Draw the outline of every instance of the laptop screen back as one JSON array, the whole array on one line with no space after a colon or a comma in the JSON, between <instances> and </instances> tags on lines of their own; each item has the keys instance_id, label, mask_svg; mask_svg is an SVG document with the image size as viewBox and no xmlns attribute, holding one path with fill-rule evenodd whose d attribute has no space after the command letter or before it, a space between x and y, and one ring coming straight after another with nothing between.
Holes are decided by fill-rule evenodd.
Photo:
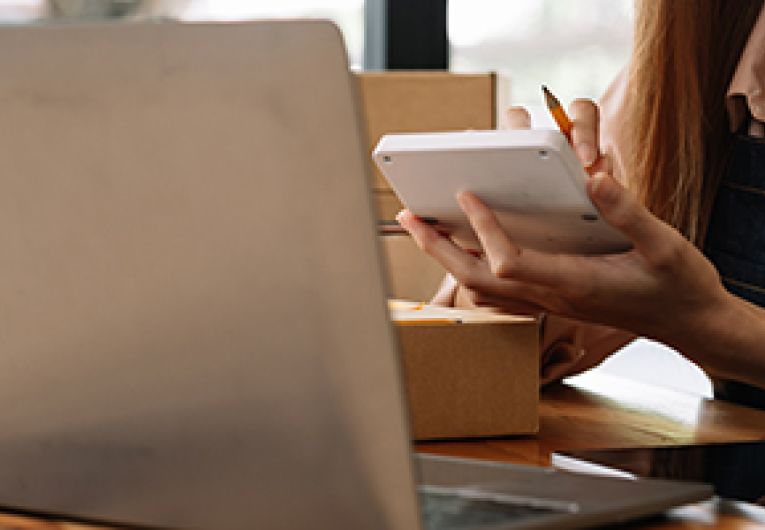
<instances>
[{"instance_id":1,"label":"laptop screen back","mask_svg":"<svg viewBox=\"0 0 765 530\"><path fill-rule=\"evenodd\" d=\"M0 28L0 293L0 469L0 505L147 526L232 529L317 527L351 528L416 527L417 520L394 343L389 329L368 191L367 170L341 38L331 24L311 22L196 25L166 24Z\"/></svg>"}]
</instances>

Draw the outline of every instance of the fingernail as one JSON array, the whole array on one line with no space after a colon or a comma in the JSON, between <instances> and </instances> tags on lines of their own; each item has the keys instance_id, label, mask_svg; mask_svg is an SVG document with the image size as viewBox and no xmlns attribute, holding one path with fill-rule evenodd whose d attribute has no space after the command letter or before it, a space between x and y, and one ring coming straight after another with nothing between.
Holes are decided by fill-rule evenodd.
<instances>
[{"instance_id":1,"label":"fingernail","mask_svg":"<svg viewBox=\"0 0 765 530\"><path fill-rule=\"evenodd\" d=\"M608 174L604 173L599 173L590 178L590 183L591 195L596 202L603 206L613 206L618 200L619 194L619 190L616 184Z\"/></svg>"},{"instance_id":2,"label":"fingernail","mask_svg":"<svg viewBox=\"0 0 765 530\"><path fill-rule=\"evenodd\" d=\"M402 227L406 228L411 215L409 211L405 209L403 209L396 214L395 219Z\"/></svg>"},{"instance_id":3,"label":"fingernail","mask_svg":"<svg viewBox=\"0 0 765 530\"><path fill-rule=\"evenodd\" d=\"M597 153L595 149L592 145L586 143L582 143L577 146L576 150L579 158L583 165L587 167L591 166L595 161L597 157Z\"/></svg>"}]
</instances>

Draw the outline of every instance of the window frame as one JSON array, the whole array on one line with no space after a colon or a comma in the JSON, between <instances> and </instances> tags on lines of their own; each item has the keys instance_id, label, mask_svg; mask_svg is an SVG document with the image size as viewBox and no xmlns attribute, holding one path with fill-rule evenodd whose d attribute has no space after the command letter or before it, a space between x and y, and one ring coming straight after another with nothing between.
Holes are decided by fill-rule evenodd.
<instances>
[{"instance_id":1,"label":"window frame","mask_svg":"<svg viewBox=\"0 0 765 530\"><path fill-rule=\"evenodd\" d=\"M418 0L414 3L409 0L365 0L365 45L364 66L365 70L449 70L449 45L447 27L448 0Z\"/></svg>"}]
</instances>

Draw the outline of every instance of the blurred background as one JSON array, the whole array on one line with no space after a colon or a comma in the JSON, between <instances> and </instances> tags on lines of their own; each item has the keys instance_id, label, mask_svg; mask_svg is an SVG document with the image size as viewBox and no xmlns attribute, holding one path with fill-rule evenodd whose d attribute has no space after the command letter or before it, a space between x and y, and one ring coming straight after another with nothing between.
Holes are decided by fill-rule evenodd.
<instances>
[{"instance_id":1,"label":"blurred background","mask_svg":"<svg viewBox=\"0 0 765 530\"><path fill-rule=\"evenodd\" d=\"M632 22L632 1L628 0L420 0L408 3L421 22L419 31L439 37L441 33L432 27L445 20L449 70L457 72L497 71L509 80L505 100L535 108L541 103L539 85L546 83L565 101L578 97L597 98L624 64L629 54ZM410 43L409 54L421 54L426 45L407 34L411 29L405 24L384 29L380 27L395 22L395 14L386 20L386 0L200 0L0 0L0 23L31 23L49 20L170 18L188 21L231 21L261 18L327 18L336 22L344 33L352 68L359 69L398 68L374 60L375 52L365 47L384 47L387 43L375 41L372 35L387 32L386 39ZM546 120L546 113L534 113L540 121ZM425 56L421 63L423 67L430 66ZM438 57L434 57L433 64L440 67Z\"/></svg>"},{"instance_id":2,"label":"blurred background","mask_svg":"<svg viewBox=\"0 0 765 530\"><path fill-rule=\"evenodd\" d=\"M144 19L191 21L232 21L268 18L326 18L336 22L344 35L352 68L358 70L415 69L450 70L454 72L497 72L508 81L502 85L501 102L529 107L536 126L554 125L542 105L540 84L547 84L565 104L577 97L598 98L627 61L630 53L633 11L632 0L232 0L0 0L0 24L32 24L86 20L121 20L127 22ZM703 372L669 348L641 339L607 361L598 370L711 396L711 385Z\"/></svg>"},{"instance_id":3,"label":"blurred background","mask_svg":"<svg viewBox=\"0 0 765 530\"><path fill-rule=\"evenodd\" d=\"M458 72L497 71L509 79L510 102L530 107L535 121L548 123L548 112L541 112L540 85L547 84L562 101L570 101L578 97L598 99L627 61L630 51L632 27L632 0L448 0L448 33L450 45L450 69Z\"/></svg>"}]
</instances>

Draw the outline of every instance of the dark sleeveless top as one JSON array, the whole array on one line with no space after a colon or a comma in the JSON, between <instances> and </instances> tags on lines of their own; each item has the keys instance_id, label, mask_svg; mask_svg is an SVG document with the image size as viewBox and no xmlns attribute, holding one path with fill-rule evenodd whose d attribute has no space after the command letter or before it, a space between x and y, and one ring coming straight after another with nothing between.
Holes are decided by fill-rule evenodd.
<instances>
[{"instance_id":1,"label":"dark sleeveless top","mask_svg":"<svg viewBox=\"0 0 765 530\"><path fill-rule=\"evenodd\" d=\"M736 135L727 170L718 190L710 221L709 229L705 245L705 253L718 269L724 285L730 292L755 304L765 307L765 139L752 137L741 133ZM741 383L730 381L715 381L715 397L746 405L765 409L765 390Z\"/></svg>"}]
</instances>

